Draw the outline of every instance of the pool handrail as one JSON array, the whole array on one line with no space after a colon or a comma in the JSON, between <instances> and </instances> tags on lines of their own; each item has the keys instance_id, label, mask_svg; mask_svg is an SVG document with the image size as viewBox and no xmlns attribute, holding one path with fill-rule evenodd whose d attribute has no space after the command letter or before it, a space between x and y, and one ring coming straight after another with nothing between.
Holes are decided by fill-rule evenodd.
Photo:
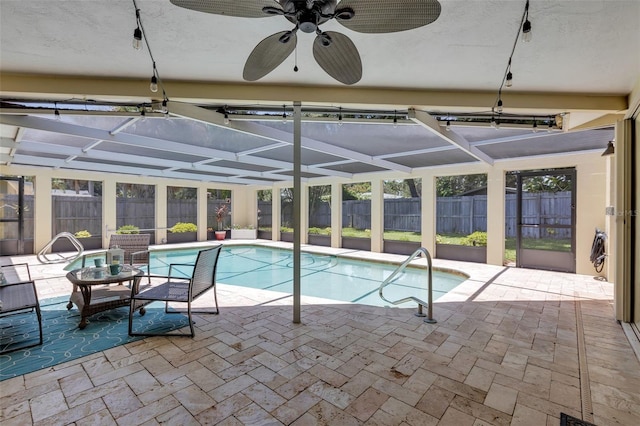
<instances>
[{"instance_id":1,"label":"pool handrail","mask_svg":"<svg viewBox=\"0 0 640 426\"><path fill-rule=\"evenodd\" d=\"M59 233L37 253L37 260L43 264L51 264L68 262L72 262L82 256L84 252L84 247L80 241L72 234L68 232ZM47 253L52 247L55 242L61 238L67 238L76 250L75 256L63 256L57 253L54 253L59 257L55 259L51 259L47 257Z\"/></svg>"},{"instance_id":2,"label":"pool handrail","mask_svg":"<svg viewBox=\"0 0 640 426\"><path fill-rule=\"evenodd\" d=\"M423 306L427 307L427 313L424 322L429 323L436 323L437 321L433 318L432 303L433 282L432 275L432 259L427 249L421 246L400 265L395 269L393 273L382 282L379 288L379 295L381 299L388 303L395 305L410 301L416 302L418 305L418 310L416 316L424 317ZM428 302L425 302L418 298L411 296L395 301L388 300L383 295L383 290L387 285L391 284L395 277L400 273L421 253L427 259L428 285Z\"/></svg>"}]
</instances>

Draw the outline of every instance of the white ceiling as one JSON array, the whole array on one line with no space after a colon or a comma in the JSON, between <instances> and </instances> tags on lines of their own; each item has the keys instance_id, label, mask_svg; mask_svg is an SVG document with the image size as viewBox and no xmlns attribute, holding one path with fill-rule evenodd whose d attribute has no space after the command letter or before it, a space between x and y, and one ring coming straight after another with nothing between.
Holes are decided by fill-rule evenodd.
<instances>
[{"instance_id":1,"label":"white ceiling","mask_svg":"<svg viewBox=\"0 0 640 426\"><path fill-rule=\"evenodd\" d=\"M348 30L333 19L322 26L323 30L339 31L349 36L360 51L363 63L363 78L357 85L362 87L429 88L463 90L498 90L524 9L525 0L441 0L442 13L434 23L418 29L393 34L362 34ZM529 16L533 29L533 39L529 44L519 43L513 56L514 91L626 94L630 92L640 69L640 1L634 0L532 0ZM1 16L2 71L109 77L151 77L151 64L147 53L130 48L136 18L133 2L129 0L0 0ZM138 0L137 4L161 77L166 80L241 82L244 62L256 44L270 34L291 29L292 24L283 17L276 16L259 19L228 17L187 10L173 5L167 0ZM298 73L293 72L293 55L260 83L341 85L319 69L312 56L313 35L298 32Z\"/></svg>"},{"instance_id":2,"label":"white ceiling","mask_svg":"<svg viewBox=\"0 0 640 426\"><path fill-rule=\"evenodd\" d=\"M328 76L315 62L311 51L314 35L298 32L297 73L293 71L294 55L256 84L242 81L243 64L256 44L266 37L291 28L292 24L281 16L254 19L212 15L176 7L167 0L136 0L149 42L169 98L177 106L172 112L175 133L162 131L168 124L152 119L119 129L129 119L68 117L56 122L50 112L27 115L0 109L1 154L12 153L11 164L103 171L118 170L138 174L241 183L268 183L290 178L292 167L290 148L292 127L258 122L236 122L224 128L220 114L177 104L190 101L202 106L241 105L281 106L297 99L315 107L360 106L387 111L417 109L420 117L406 126L313 124L303 125L305 177L336 176L349 178L371 171L406 173L425 167L568 153L595 150L613 137L612 130L554 134L533 133L524 129L502 130L454 127L453 132L445 132L426 112L489 112L501 83L524 9L525 0L441 0L442 13L436 22L418 29L392 34L360 34L329 20L321 29L345 33L356 44L363 61L363 79L348 88ZM147 90L152 68L148 52L131 48L136 13L132 0L0 0L0 97L6 99L81 100L94 99L137 103L163 99ZM626 99L640 78L640 0L531 0L529 14L534 36L530 43L517 42L512 63L514 86L503 91L506 112L572 117L573 125L626 111ZM186 131L197 129L212 140L198 140ZM241 141L243 155L230 141Z\"/></svg>"}]
</instances>

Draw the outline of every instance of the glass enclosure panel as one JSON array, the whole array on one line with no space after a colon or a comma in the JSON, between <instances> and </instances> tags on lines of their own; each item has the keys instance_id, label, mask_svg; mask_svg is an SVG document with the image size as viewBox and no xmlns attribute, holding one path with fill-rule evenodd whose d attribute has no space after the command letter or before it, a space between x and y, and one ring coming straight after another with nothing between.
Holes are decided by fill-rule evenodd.
<instances>
[{"instance_id":1,"label":"glass enclosure panel","mask_svg":"<svg viewBox=\"0 0 640 426\"><path fill-rule=\"evenodd\" d=\"M421 179L406 179L404 180L387 180L383 181L384 198L384 240L401 241L421 242Z\"/></svg>"},{"instance_id":2,"label":"glass enclosure panel","mask_svg":"<svg viewBox=\"0 0 640 426\"><path fill-rule=\"evenodd\" d=\"M270 232L272 228L272 190L258 190L257 192L258 218L257 216L258 230L265 232ZM264 239L264 235L260 237Z\"/></svg>"},{"instance_id":3,"label":"glass enclosure panel","mask_svg":"<svg viewBox=\"0 0 640 426\"><path fill-rule=\"evenodd\" d=\"M0 240L12 240L15 242L19 237L19 178L10 176L2 176L0 180ZM34 188L32 176L24 176L24 183L23 206L22 210L23 222L23 239L32 241L34 237ZM10 252L7 247L3 246L2 254L20 254Z\"/></svg>"},{"instance_id":4,"label":"glass enclosure panel","mask_svg":"<svg viewBox=\"0 0 640 426\"><path fill-rule=\"evenodd\" d=\"M152 241L155 230L155 185L146 185L126 183L117 183L116 188L116 198L117 207L116 220L118 229L124 226L128 228L133 227L141 231L145 231L152 234Z\"/></svg>"},{"instance_id":5,"label":"glass enclosure panel","mask_svg":"<svg viewBox=\"0 0 640 426\"><path fill-rule=\"evenodd\" d=\"M569 174L555 174L551 173L548 175L522 176L522 208L521 213L522 233L521 248L532 249L572 252L572 195L573 183Z\"/></svg>"},{"instance_id":6,"label":"glass enclosure panel","mask_svg":"<svg viewBox=\"0 0 640 426\"><path fill-rule=\"evenodd\" d=\"M342 218L342 237L364 238L369 239L371 235L371 182L364 182L365 183L342 184L343 207Z\"/></svg>"},{"instance_id":7,"label":"glass enclosure panel","mask_svg":"<svg viewBox=\"0 0 640 426\"><path fill-rule=\"evenodd\" d=\"M207 227L208 231L231 229L231 208L232 190L211 189L207 189Z\"/></svg>"},{"instance_id":8,"label":"glass enclosure panel","mask_svg":"<svg viewBox=\"0 0 640 426\"><path fill-rule=\"evenodd\" d=\"M170 185L167 189L167 225L169 229L178 223L190 223L195 225L197 222L197 189L188 187L172 187Z\"/></svg>"},{"instance_id":9,"label":"glass enclosure panel","mask_svg":"<svg viewBox=\"0 0 640 426\"><path fill-rule=\"evenodd\" d=\"M53 178L51 191L52 197L52 237L62 232L68 232L80 238L101 237L103 228L102 219L102 181L93 181Z\"/></svg>"},{"instance_id":10,"label":"glass enclosure panel","mask_svg":"<svg viewBox=\"0 0 640 426\"><path fill-rule=\"evenodd\" d=\"M309 228L308 233L315 235L331 235L331 185L323 185L321 186L309 186L309 213L308 224Z\"/></svg>"},{"instance_id":11,"label":"glass enclosure panel","mask_svg":"<svg viewBox=\"0 0 640 426\"><path fill-rule=\"evenodd\" d=\"M487 174L473 174L471 175L461 175L436 177L436 243L443 244L473 246L486 246L487 214Z\"/></svg>"}]
</instances>

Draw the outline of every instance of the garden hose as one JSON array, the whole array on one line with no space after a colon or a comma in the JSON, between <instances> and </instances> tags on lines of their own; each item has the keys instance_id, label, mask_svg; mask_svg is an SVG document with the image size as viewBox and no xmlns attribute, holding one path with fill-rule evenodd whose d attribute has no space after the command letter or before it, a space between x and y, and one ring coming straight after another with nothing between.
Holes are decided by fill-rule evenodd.
<instances>
[{"instance_id":1,"label":"garden hose","mask_svg":"<svg viewBox=\"0 0 640 426\"><path fill-rule=\"evenodd\" d=\"M596 229L596 232L592 246L590 257L590 261L592 262L597 273L601 272L603 268L606 255L605 252L605 248L606 234L602 231Z\"/></svg>"}]
</instances>

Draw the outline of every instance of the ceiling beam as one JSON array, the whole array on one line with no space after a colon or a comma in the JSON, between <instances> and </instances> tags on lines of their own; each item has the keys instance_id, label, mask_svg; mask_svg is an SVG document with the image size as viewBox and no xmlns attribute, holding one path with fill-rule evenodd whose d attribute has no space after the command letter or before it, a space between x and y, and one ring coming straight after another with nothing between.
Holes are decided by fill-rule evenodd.
<instances>
[{"instance_id":1,"label":"ceiling beam","mask_svg":"<svg viewBox=\"0 0 640 426\"><path fill-rule=\"evenodd\" d=\"M451 144L459 148L468 154L481 161L491 165L493 164L493 159L481 151L476 147L471 145L466 139L453 131L443 132L442 128L437 120L429 114L422 111L418 111L414 109L410 109L408 113L408 118Z\"/></svg>"},{"instance_id":2,"label":"ceiling beam","mask_svg":"<svg viewBox=\"0 0 640 426\"><path fill-rule=\"evenodd\" d=\"M267 104L274 105L291 104L291 99L300 99L305 104L319 104L348 107L393 108L411 106L417 109L440 110L451 113L462 112L485 111L494 104L496 91L478 91L430 90L333 86L307 86L274 84L214 83L173 80L163 80L164 85L171 88L170 100L200 104ZM148 79L87 77L0 72L1 87L0 96L9 97L26 97L34 99L48 98L58 100L77 98L79 93L96 100L126 100L130 102L142 103L163 100L150 98ZM598 93L573 93L519 92L509 91L509 112L537 113L542 114L570 111L596 111L616 113L628 110L628 99L626 95L605 95Z\"/></svg>"}]
</instances>

